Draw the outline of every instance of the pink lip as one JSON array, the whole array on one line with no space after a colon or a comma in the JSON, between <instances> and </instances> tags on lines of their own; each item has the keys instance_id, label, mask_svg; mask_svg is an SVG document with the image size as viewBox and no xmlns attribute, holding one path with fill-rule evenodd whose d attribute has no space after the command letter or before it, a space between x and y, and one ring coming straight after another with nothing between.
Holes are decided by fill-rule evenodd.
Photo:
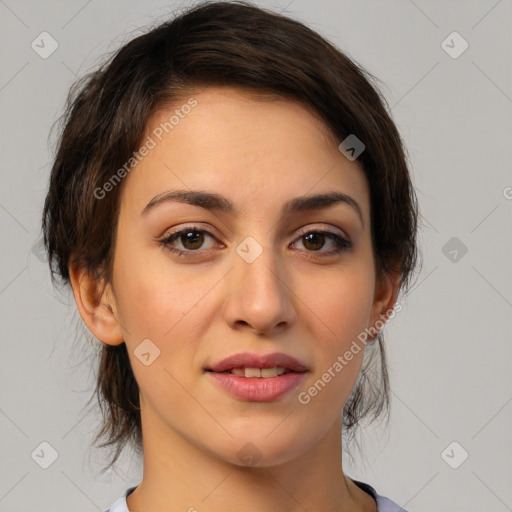
<instances>
[{"instance_id":1,"label":"pink lip","mask_svg":"<svg viewBox=\"0 0 512 512\"><path fill-rule=\"evenodd\" d=\"M270 354L239 353L228 357L217 363L205 369L205 373L218 385L231 394L245 401L264 402L276 400L298 386L308 372L307 368L302 362L287 354L275 352ZM280 376L265 378L248 378L227 373L220 373L237 368L271 368L274 367L284 367L288 372Z\"/></svg>"},{"instance_id":2,"label":"pink lip","mask_svg":"<svg viewBox=\"0 0 512 512\"><path fill-rule=\"evenodd\" d=\"M268 354L242 353L234 354L205 369L214 372L221 372L235 368L264 368L281 367L286 368L295 372L302 372L307 371L306 366L298 360L284 353L275 352Z\"/></svg>"},{"instance_id":3,"label":"pink lip","mask_svg":"<svg viewBox=\"0 0 512 512\"><path fill-rule=\"evenodd\" d=\"M249 378L238 376L228 373L224 373L206 372L215 382L228 392L245 401L264 402L276 400L284 395L300 384L307 372L298 373L294 372L287 373L280 376L267 378Z\"/></svg>"}]
</instances>

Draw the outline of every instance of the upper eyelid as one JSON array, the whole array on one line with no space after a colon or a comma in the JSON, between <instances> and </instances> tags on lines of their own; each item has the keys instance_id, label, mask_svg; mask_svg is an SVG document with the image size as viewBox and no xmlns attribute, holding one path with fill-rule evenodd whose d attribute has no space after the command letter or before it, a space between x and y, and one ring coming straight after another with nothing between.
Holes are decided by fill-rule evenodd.
<instances>
[{"instance_id":1,"label":"upper eyelid","mask_svg":"<svg viewBox=\"0 0 512 512\"><path fill-rule=\"evenodd\" d=\"M303 234L311 232L325 232L332 233L347 239L350 239L349 235L342 229L338 227L331 225L327 228L325 222L323 226L318 228L307 226L309 227L303 227L299 228L299 233Z\"/></svg>"},{"instance_id":2,"label":"upper eyelid","mask_svg":"<svg viewBox=\"0 0 512 512\"><path fill-rule=\"evenodd\" d=\"M165 240L177 235L183 234L184 232L193 231L204 232L218 239L220 237L216 235L215 230L196 225L190 225L176 230L164 235L161 240Z\"/></svg>"}]
</instances>

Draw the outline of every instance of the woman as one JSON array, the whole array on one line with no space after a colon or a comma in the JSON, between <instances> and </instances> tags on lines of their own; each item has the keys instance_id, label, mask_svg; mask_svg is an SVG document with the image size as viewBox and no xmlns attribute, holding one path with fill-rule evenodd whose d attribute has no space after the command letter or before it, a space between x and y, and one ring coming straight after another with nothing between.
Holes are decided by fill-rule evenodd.
<instances>
[{"instance_id":1,"label":"woman","mask_svg":"<svg viewBox=\"0 0 512 512\"><path fill-rule=\"evenodd\" d=\"M244 2L201 4L126 44L100 69L84 79L70 97L43 213L43 226L52 272L71 286L82 319L102 345L96 391L105 421L96 438L117 449L109 468L129 442L144 456L143 482L131 488L110 508L110 512L196 510L389 512L403 509L368 485L345 476L342 465L342 436L347 441L363 418L373 420L388 410L388 388L382 328L394 311L399 292L406 289L416 263L417 206L400 136L368 74L332 45L301 23Z\"/></svg>"}]
</instances>

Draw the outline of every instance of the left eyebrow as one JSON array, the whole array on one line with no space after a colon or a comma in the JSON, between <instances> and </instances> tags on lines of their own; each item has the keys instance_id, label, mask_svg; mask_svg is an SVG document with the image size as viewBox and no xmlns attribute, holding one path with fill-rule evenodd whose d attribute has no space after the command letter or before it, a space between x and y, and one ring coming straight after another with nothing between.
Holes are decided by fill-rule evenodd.
<instances>
[{"instance_id":1,"label":"left eyebrow","mask_svg":"<svg viewBox=\"0 0 512 512\"><path fill-rule=\"evenodd\" d=\"M219 194L211 192L192 190L170 190L154 196L149 203L142 209L141 215L146 215L158 205L167 202L175 201L197 206L209 210L220 211L236 215L238 211L230 200ZM324 209L335 205L341 203L347 204L353 208L364 226L362 210L359 204L349 195L336 191L314 195L299 196L290 200L284 204L280 216L285 217L299 212Z\"/></svg>"}]
</instances>

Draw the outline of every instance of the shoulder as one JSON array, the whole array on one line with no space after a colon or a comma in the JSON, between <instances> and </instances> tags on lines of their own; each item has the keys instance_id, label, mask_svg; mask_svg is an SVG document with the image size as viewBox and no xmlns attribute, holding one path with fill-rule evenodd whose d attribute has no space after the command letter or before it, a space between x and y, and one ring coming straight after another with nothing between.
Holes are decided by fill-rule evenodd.
<instances>
[{"instance_id":1,"label":"shoulder","mask_svg":"<svg viewBox=\"0 0 512 512\"><path fill-rule=\"evenodd\" d=\"M126 499L129 494L136 489L137 486L134 486L127 489L123 495L108 509L104 512L129 512Z\"/></svg>"},{"instance_id":2,"label":"shoulder","mask_svg":"<svg viewBox=\"0 0 512 512\"><path fill-rule=\"evenodd\" d=\"M388 498L381 495L371 486L369 484L351 479L354 483L364 491L371 495L377 504L377 512L407 512L407 510Z\"/></svg>"},{"instance_id":3,"label":"shoulder","mask_svg":"<svg viewBox=\"0 0 512 512\"><path fill-rule=\"evenodd\" d=\"M407 512L406 510L388 498L383 496L377 495L377 512Z\"/></svg>"}]
</instances>

